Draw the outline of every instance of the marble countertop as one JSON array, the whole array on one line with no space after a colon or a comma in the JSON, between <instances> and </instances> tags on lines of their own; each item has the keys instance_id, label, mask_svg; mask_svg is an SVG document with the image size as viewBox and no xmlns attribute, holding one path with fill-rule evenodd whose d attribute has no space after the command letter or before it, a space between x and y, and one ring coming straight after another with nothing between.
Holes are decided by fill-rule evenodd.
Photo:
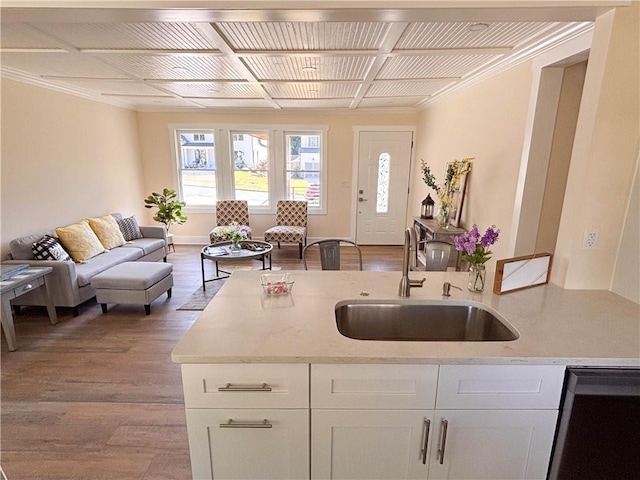
<instances>
[{"instance_id":1,"label":"marble countertop","mask_svg":"<svg viewBox=\"0 0 640 480\"><path fill-rule=\"evenodd\" d=\"M565 290L550 284L501 295L493 294L490 287L482 294L473 294L465 289L468 274L461 272L411 272L411 278L427 277L423 288L413 288L409 299L402 299L397 295L401 272L293 271L295 282L291 295L263 296L259 271L239 271L232 275L173 350L171 359L177 363L388 363L411 364L554 364L608 366L640 366L640 306L609 291ZM442 300L442 285L445 280L464 289L451 291L450 302L469 301L480 303L499 313L521 335L517 340L501 342L418 342L354 340L343 336L337 331L334 308L339 301L354 299L406 301ZM486 285L492 285L494 274L488 273Z\"/></svg>"}]
</instances>

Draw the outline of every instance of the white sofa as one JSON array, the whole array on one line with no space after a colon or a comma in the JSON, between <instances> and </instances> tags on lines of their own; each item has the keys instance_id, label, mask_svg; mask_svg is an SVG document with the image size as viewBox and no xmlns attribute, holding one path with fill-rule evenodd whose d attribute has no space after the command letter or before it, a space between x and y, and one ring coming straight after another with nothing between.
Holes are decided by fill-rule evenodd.
<instances>
[{"instance_id":1,"label":"white sofa","mask_svg":"<svg viewBox=\"0 0 640 480\"><path fill-rule=\"evenodd\" d=\"M53 230L43 231L27 236L14 239L10 243L10 258L2 263L27 264L34 266L51 266L54 270L50 275L51 293L55 307L72 307L74 317L78 315L78 306L96 295L95 289L90 286L92 277L114 266L124 262L137 261L166 261L167 252L166 229L161 226L139 226L143 237L129 242L122 246L111 249L92 258L85 263L77 263L70 261L36 260L31 249L33 243L39 240L46 234L54 236ZM41 289L36 289L13 300L11 304L15 306L38 305L45 305ZM117 220L123 217L118 213L112 213Z\"/></svg>"}]
</instances>

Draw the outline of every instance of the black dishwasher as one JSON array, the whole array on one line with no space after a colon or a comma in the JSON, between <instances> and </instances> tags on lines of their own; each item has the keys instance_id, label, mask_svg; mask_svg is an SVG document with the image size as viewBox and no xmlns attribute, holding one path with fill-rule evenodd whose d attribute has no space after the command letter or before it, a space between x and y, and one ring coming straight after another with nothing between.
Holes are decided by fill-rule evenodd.
<instances>
[{"instance_id":1,"label":"black dishwasher","mask_svg":"<svg viewBox=\"0 0 640 480\"><path fill-rule=\"evenodd\" d=\"M549 478L553 480L635 480L640 479L640 369L630 368L576 368L567 368L563 401L550 468Z\"/></svg>"}]
</instances>

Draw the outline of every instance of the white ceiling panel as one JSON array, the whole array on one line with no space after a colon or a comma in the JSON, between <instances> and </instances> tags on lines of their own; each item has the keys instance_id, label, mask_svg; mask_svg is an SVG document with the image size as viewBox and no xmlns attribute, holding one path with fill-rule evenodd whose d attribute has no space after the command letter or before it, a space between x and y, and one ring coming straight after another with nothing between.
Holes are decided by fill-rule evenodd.
<instances>
[{"instance_id":1,"label":"white ceiling panel","mask_svg":"<svg viewBox=\"0 0 640 480\"><path fill-rule=\"evenodd\" d=\"M390 98L395 97L420 96L426 97L432 95L442 89L455 82L444 79L442 80L431 80L403 82L374 82L367 91L365 97L386 97Z\"/></svg>"},{"instance_id":2,"label":"white ceiling panel","mask_svg":"<svg viewBox=\"0 0 640 480\"><path fill-rule=\"evenodd\" d=\"M176 23L156 22L154 23L91 23L87 24L65 23L46 23L36 24L37 28L51 36L82 49L168 49L205 50L216 48L195 26L185 23Z\"/></svg>"},{"instance_id":3,"label":"white ceiling panel","mask_svg":"<svg viewBox=\"0 0 640 480\"><path fill-rule=\"evenodd\" d=\"M532 2L528 0L475 0L472 6L441 7L439 2L402 2L383 0L370 3L320 2L313 0L250 2L234 9L219 2L187 2L175 0L140 2L104 2L100 0L31 2L27 9L18 0L4 1L0 13L0 74L4 77L102 101L115 98L117 105L133 108L179 108L318 109L404 108L413 112L433 101L529 59L545 48L556 46L592 29L594 19L619 0Z\"/></svg>"},{"instance_id":4,"label":"white ceiling panel","mask_svg":"<svg viewBox=\"0 0 640 480\"><path fill-rule=\"evenodd\" d=\"M335 98L353 98L356 94L360 85L359 83L266 83L264 86L267 92L274 98L292 99Z\"/></svg>"},{"instance_id":5,"label":"white ceiling panel","mask_svg":"<svg viewBox=\"0 0 640 480\"><path fill-rule=\"evenodd\" d=\"M216 55L195 55L191 56L179 55L152 55L124 54L99 54L95 57L120 69L128 72L134 77L146 79L189 80L239 80L243 79L242 74L224 56Z\"/></svg>"},{"instance_id":6,"label":"white ceiling panel","mask_svg":"<svg viewBox=\"0 0 640 480\"><path fill-rule=\"evenodd\" d=\"M278 22L271 23L255 22L241 22L217 24L220 30L235 50L257 51L262 50L282 51L291 50L307 51L340 50L375 50L379 49L389 27L387 23L377 22Z\"/></svg>"},{"instance_id":7,"label":"white ceiling panel","mask_svg":"<svg viewBox=\"0 0 640 480\"><path fill-rule=\"evenodd\" d=\"M67 53L2 53L1 59L2 65L27 72L37 76L87 77L88 78L128 78L125 74L111 67L93 59Z\"/></svg>"},{"instance_id":8,"label":"white ceiling panel","mask_svg":"<svg viewBox=\"0 0 640 480\"><path fill-rule=\"evenodd\" d=\"M152 95L164 95L159 90L144 83L131 80L89 79L71 78L69 79L52 79L51 82L62 86L81 89L87 91L95 91L101 94L144 96Z\"/></svg>"},{"instance_id":9,"label":"white ceiling panel","mask_svg":"<svg viewBox=\"0 0 640 480\"><path fill-rule=\"evenodd\" d=\"M40 48L44 49L53 48L59 48L59 42L56 42L54 39L43 36L35 36L29 26L26 27L22 24L2 24L2 28L0 28L0 43L3 48L14 48L31 49Z\"/></svg>"},{"instance_id":10,"label":"white ceiling panel","mask_svg":"<svg viewBox=\"0 0 640 480\"><path fill-rule=\"evenodd\" d=\"M278 100L278 104L283 108L308 108L331 109L349 108L351 103L351 99L319 99L317 100Z\"/></svg>"},{"instance_id":11,"label":"white ceiling panel","mask_svg":"<svg viewBox=\"0 0 640 480\"><path fill-rule=\"evenodd\" d=\"M529 23L517 22L424 22L422 23L413 23L408 26L395 48L400 49L444 49L467 48L507 47L514 47L529 38L555 25L551 22L535 22Z\"/></svg>"},{"instance_id":12,"label":"white ceiling panel","mask_svg":"<svg viewBox=\"0 0 640 480\"><path fill-rule=\"evenodd\" d=\"M403 56L391 57L386 61L377 78L380 79L410 79L452 77L461 77L497 57L493 55L429 55L427 56Z\"/></svg>"},{"instance_id":13,"label":"white ceiling panel","mask_svg":"<svg viewBox=\"0 0 640 480\"><path fill-rule=\"evenodd\" d=\"M361 101L358 108L414 108L425 99L424 95L419 97L412 97L372 98L366 98Z\"/></svg>"},{"instance_id":14,"label":"white ceiling panel","mask_svg":"<svg viewBox=\"0 0 640 480\"><path fill-rule=\"evenodd\" d=\"M205 107L210 108L245 108L252 109L254 108L261 109L265 108L272 109L273 107L271 103L265 100L253 99L214 99L201 98L192 100Z\"/></svg>"},{"instance_id":15,"label":"white ceiling panel","mask_svg":"<svg viewBox=\"0 0 640 480\"><path fill-rule=\"evenodd\" d=\"M224 98L263 98L260 87L249 83L230 82L226 83L220 82L169 82L155 83L151 82L152 86L154 84L182 97L201 97Z\"/></svg>"},{"instance_id":16,"label":"white ceiling panel","mask_svg":"<svg viewBox=\"0 0 640 480\"><path fill-rule=\"evenodd\" d=\"M259 80L296 80L307 81L330 80L363 80L373 61L373 56L332 56L328 57L320 56L313 57L285 56L267 56L265 57L246 57L245 61L247 65Z\"/></svg>"}]
</instances>

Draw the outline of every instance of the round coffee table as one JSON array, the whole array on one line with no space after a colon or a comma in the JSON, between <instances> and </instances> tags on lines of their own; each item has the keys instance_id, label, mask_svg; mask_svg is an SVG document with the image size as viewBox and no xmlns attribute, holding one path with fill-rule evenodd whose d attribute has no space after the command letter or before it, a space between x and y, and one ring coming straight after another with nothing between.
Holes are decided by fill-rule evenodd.
<instances>
[{"instance_id":1,"label":"round coffee table","mask_svg":"<svg viewBox=\"0 0 640 480\"><path fill-rule=\"evenodd\" d=\"M240 260L253 259L262 261L262 270L272 270L272 259L271 254L273 247L270 243L252 240L245 240L240 242L242 249L238 252L231 252L231 241L218 242L204 247L201 251L201 266L203 291L206 291L206 282L228 278L232 274L219 268L219 263L227 263ZM205 279L204 259L215 261L216 277L209 279ZM268 268L265 262L268 257Z\"/></svg>"}]
</instances>

